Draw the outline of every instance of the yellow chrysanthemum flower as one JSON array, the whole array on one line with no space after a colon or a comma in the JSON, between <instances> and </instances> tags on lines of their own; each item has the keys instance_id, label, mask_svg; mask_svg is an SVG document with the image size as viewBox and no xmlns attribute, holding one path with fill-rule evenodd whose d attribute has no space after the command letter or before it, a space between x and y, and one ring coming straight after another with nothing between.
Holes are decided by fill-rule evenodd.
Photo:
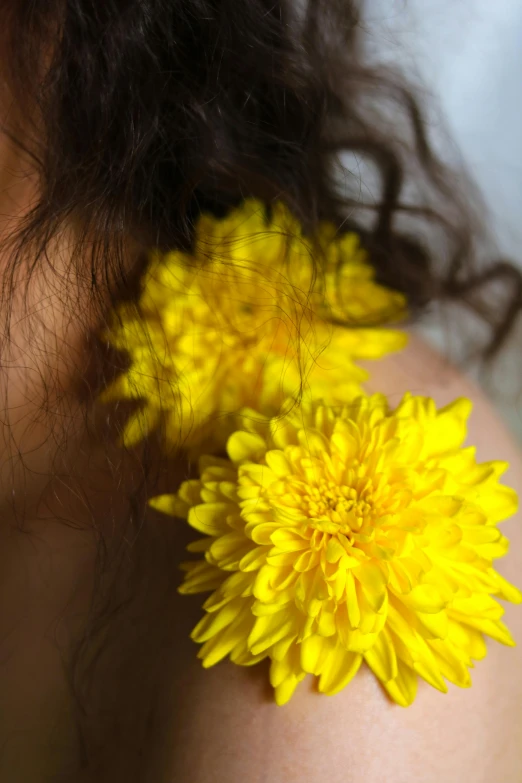
<instances>
[{"instance_id":1,"label":"yellow chrysanthemum flower","mask_svg":"<svg viewBox=\"0 0 522 783\"><path fill-rule=\"evenodd\" d=\"M438 411L430 398L406 396L395 410L390 409L384 396L362 397L337 411L323 405L295 407L283 418L261 421L258 415L243 415L241 429L230 436L227 447L228 459L201 457L201 479L184 482L177 495L158 496L150 503L158 510L184 518L205 537L189 545L189 551L203 553L204 559L184 564L183 593L213 592L203 605L206 612L191 637L202 646L198 654L207 668L227 656L236 664L251 665L268 656L271 660L270 677L278 704L284 704L307 673L317 676L319 692L333 695L348 684L364 660L392 698L403 707L414 702L419 676L439 690L447 691L445 679L462 687L470 686L469 666L486 655L485 635L507 645L513 644L496 597L520 603L522 594L493 569L492 560L505 554L509 545L496 524L516 512L516 492L497 481L508 465L502 462L476 463L474 448L462 448L471 403L463 398Z\"/></svg>"},{"instance_id":2,"label":"yellow chrysanthemum flower","mask_svg":"<svg viewBox=\"0 0 522 783\"><path fill-rule=\"evenodd\" d=\"M274 205L270 218L261 203L250 199L222 221L204 214L199 220L193 254L174 252L154 257L145 278L139 305L122 305L106 337L113 346L129 353L130 366L102 396L106 400L128 398L142 401L142 406L129 420L123 437L128 446L138 441L157 424L163 414L167 442L193 445L210 434L223 446L230 431L230 415L247 405L273 416L287 397L297 398L307 391L330 402L345 401L360 393L368 374L353 362L358 359L375 359L405 346L406 336L401 332L375 326L404 315L405 297L378 284L355 235L348 234L336 239L331 226L324 224L319 242L314 246L302 235L299 225L281 204ZM339 320L351 328L333 326Z\"/></svg>"}]
</instances>

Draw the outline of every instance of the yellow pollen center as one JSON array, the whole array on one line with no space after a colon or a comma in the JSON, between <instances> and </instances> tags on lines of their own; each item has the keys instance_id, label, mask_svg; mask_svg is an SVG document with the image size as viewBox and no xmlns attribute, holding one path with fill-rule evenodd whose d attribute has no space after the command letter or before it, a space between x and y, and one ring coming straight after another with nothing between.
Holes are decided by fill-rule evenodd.
<instances>
[{"instance_id":1,"label":"yellow pollen center","mask_svg":"<svg viewBox=\"0 0 522 783\"><path fill-rule=\"evenodd\" d=\"M209 309L219 314L219 339L226 343L227 351L234 350L253 352L264 354L268 352L282 354L288 357L289 348L291 344L292 326L291 320L280 316L281 306L277 306L275 295L270 305L258 305L245 301L238 304L229 312L222 304L218 305L209 304ZM231 303L226 302L229 308Z\"/></svg>"},{"instance_id":2,"label":"yellow pollen center","mask_svg":"<svg viewBox=\"0 0 522 783\"><path fill-rule=\"evenodd\" d=\"M328 481L322 481L315 486L309 488L307 494L303 496L303 506L310 520L310 525L320 531L333 534L342 533L349 536L360 531L364 523L371 517L373 508L371 502L360 497L354 487L340 486Z\"/></svg>"}]
</instances>

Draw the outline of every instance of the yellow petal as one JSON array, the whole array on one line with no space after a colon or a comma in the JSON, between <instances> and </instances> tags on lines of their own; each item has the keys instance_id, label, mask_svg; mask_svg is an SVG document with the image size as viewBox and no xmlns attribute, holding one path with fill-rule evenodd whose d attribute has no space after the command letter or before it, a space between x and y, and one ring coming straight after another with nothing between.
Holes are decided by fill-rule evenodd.
<instances>
[{"instance_id":1,"label":"yellow petal","mask_svg":"<svg viewBox=\"0 0 522 783\"><path fill-rule=\"evenodd\" d=\"M265 653L255 656L248 650L245 636L243 636L236 643L229 654L229 658L232 663L242 666L252 666L267 658Z\"/></svg>"},{"instance_id":2,"label":"yellow petal","mask_svg":"<svg viewBox=\"0 0 522 783\"><path fill-rule=\"evenodd\" d=\"M170 494L166 494L151 498L148 502L149 506L154 509L170 516L183 518L186 519L189 509L188 504L176 495Z\"/></svg>"},{"instance_id":3,"label":"yellow petal","mask_svg":"<svg viewBox=\"0 0 522 783\"><path fill-rule=\"evenodd\" d=\"M437 613L444 609L446 602L436 586L430 584L416 585L411 592L401 596L400 600L407 608L424 613Z\"/></svg>"},{"instance_id":4,"label":"yellow petal","mask_svg":"<svg viewBox=\"0 0 522 783\"><path fill-rule=\"evenodd\" d=\"M199 480L187 480L182 483L178 491L178 496L182 501L186 502L188 506L193 506L199 504L201 501L201 490L203 486L203 482Z\"/></svg>"},{"instance_id":5,"label":"yellow petal","mask_svg":"<svg viewBox=\"0 0 522 783\"><path fill-rule=\"evenodd\" d=\"M452 616L457 612L463 613L468 616L493 620L498 620L504 615L504 609L493 597L486 594L477 594L467 598L457 598L451 603Z\"/></svg>"},{"instance_id":6,"label":"yellow petal","mask_svg":"<svg viewBox=\"0 0 522 783\"><path fill-rule=\"evenodd\" d=\"M317 627L319 635L325 637L329 637L334 635L336 631L335 614L331 612L327 612L324 608L318 616L318 622Z\"/></svg>"},{"instance_id":7,"label":"yellow petal","mask_svg":"<svg viewBox=\"0 0 522 783\"><path fill-rule=\"evenodd\" d=\"M191 594L210 591L219 588L224 578L223 572L219 569L205 561L200 561L182 564L182 569L186 571L184 582L178 589L180 594Z\"/></svg>"},{"instance_id":8,"label":"yellow petal","mask_svg":"<svg viewBox=\"0 0 522 783\"><path fill-rule=\"evenodd\" d=\"M310 548L310 539L299 532L290 528L282 528L278 526L271 534L270 540L276 547L282 551L289 552L296 552Z\"/></svg>"},{"instance_id":9,"label":"yellow petal","mask_svg":"<svg viewBox=\"0 0 522 783\"><path fill-rule=\"evenodd\" d=\"M398 673L394 680L383 683L383 686L388 693L392 700L396 702L399 706L406 707L410 705L414 702L417 692L418 676L412 669L399 660L398 663Z\"/></svg>"},{"instance_id":10,"label":"yellow petal","mask_svg":"<svg viewBox=\"0 0 522 783\"><path fill-rule=\"evenodd\" d=\"M467 433L467 421L472 409L472 404L470 400L465 398L460 398L439 411L435 417L427 419L424 424L424 447L423 452L425 457L434 457L458 448L463 444Z\"/></svg>"},{"instance_id":11,"label":"yellow petal","mask_svg":"<svg viewBox=\"0 0 522 783\"><path fill-rule=\"evenodd\" d=\"M206 600L203 605L203 609L208 612L216 611L226 604L232 599L240 597L244 598L252 596L252 580L251 575L240 572L233 573L227 576L219 569L221 575L226 577L222 581L217 590L210 596Z\"/></svg>"},{"instance_id":12,"label":"yellow petal","mask_svg":"<svg viewBox=\"0 0 522 783\"><path fill-rule=\"evenodd\" d=\"M247 636L252 623L252 619L247 610L238 615L234 621L223 631L217 634L204 643L197 656L202 660L203 668L208 668L214 665L230 654L235 647L243 642Z\"/></svg>"},{"instance_id":13,"label":"yellow petal","mask_svg":"<svg viewBox=\"0 0 522 783\"><path fill-rule=\"evenodd\" d=\"M487 488L487 491L480 492L480 488L474 488L470 489L468 495L471 500L475 500L483 513L487 516L490 523L496 523L504 521L514 515L518 508L518 497L516 492L512 488L497 484Z\"/></svg>"},{"instance_id":14,"label":"yellow petal","mask_svg":"<svg viewBox=\"0 0 522 783\"><path fill-rule=\"evenodd\" d=\"M292 601L292 596L291 591L279 591L276 599L269 603L265 603L255 600L251 607L252 614L258 617L273 615L289 608L288 606Z\"/></svg>"},{"instance_id":15,"label":"yellow petal","mask_svg":"<svg viewBox=\"0 0 522 783\"><path fill-rule=\"evenodd\" d=\"M246 461L258 462L262 458L265 453L267 448L265 440L258 434L243 431L239 431L232 434L227 443L227 454L234 464L239 464Z\"/></svg>"},{"instance_id":16,"label":"yellow petal","mask_svg":"<svg viewBox=\"0 0 522 783\"><path fill-rule=\"evenodd\" d=\"M275 700L278 706L283 706L290 700L300 680L295 675L291 674L275 688Z\"/></svg>"},{"instance_id":17,"label":"yellow petal","mask_svg":"<svg viewBox=\"0 0 522 783\"><path fill-rule=\"evenodd\" d=\"M288 662L291 657L293 659L298 652L295 636L289 635L289 636L278 642L272 647L270 655L273 661L284 662L288 666Z\"/></svg>"},{"instance_id":18,"label":"yellow petal","mask_svg":"<svg viewBox=\"0 0 522 783\"><path fill-rule=\"evenodd\" d=\"M228 531L226 520L227 515L235 511L236 507L231 504L222 502L220 503L214 503L200 504L193 507L188 511L188 523L195 529L207 535L220 536Z\"/></svg>"},{"instance_id":19,"label":"yellow petal","mask_svg":"<svg viewBox=\"0 0 522 783\"><path fill-rule=\"evenodd\" d=\"M417 612L416 616L419 623L420 624L419 631L425 638L434 638L445 639L448 634L448 617L446 611L441 611L437 613L425 613Z\"/></svg>"},{"instance_id":20,"label":"yellow petal","mask_svg":"<svg viewBox=\"0 0 522 783\"><path fill-rule=\"evenodd\" d=\"M342 558L346 557L346 551L343 546L339 543L338 539L334 537L331 537L327 545L325 554L327 562L332 563L336 563Z\"/></svg>"},{"instance_id":21,"label":"yellow petal","mask_svg":"<svg viewBox=\"0 0 522 783\"><path fill-rule=\"evenodd\" d=\"M368 598L371 596L377 596L381 601L386 589L386 578L382 570L376 562L367 562L352 570L353 575L362 585Z\"/></svg>"},{"instance_id":22,"label":"yellow petal","mask_svg":"<svg viewBox=\"0 0 522 783\"><path fill-rule=\"evenodd\" d=\"M344 688L356 674L362 662L362 655L355 653L347 652L338 647L335 650L331 651L323 665L318 685L319 691L328 695L334 695Z\"/></svg>"},{"instance_id":23,"label":"yellow petal","mask_svg":"<svg viewBox=\"0 0 522 783\"><path fill-rule=\"evenodd\" d=\"M240 598L231 601L227 604L219 611L204 615L192 631L191 636L194 642L202 643L213 637L233 622L245 608L246 604L245 600Z\"/></svg>"},{"instance_id":24,"label":"yellow petal","mask_svg":"<svg viewBox=\"0 0 522 783\"><path fill-rule=\"evenodd\" d=\"M263 546L259 546L253 548L243 556L239 562L239 570L248 572L255 571L265 565L267 552L269 551L268 547Z\"/></svg>"},{"instance_id":25,"label":"yellow petal","mask_svg":"<svg viewBox=\"0 0 522 783\"><path fill-rule=\"evenodd\" d=\"M459 621L473 628L507 646L515 647L515 643L507 627L499 620L495 621L486 619L478 618L448 609L448 613L449 617Z\"/></svg>"},{"instance_id":26,"label":"yellow petal","mask_svg":"<svg viewBox=\"0 0 522 783\"><path fill-rule=\"evenodd\" d=\"M281 660L272 660L270 667L270 682L273 687L277 688L291 675L295 676L287 659Z\"/></svg>"},{"instance_id":27,"label":"yellow petal","mask_svg":"<svg viewBox=\"0 0 522 783\"><path fill-rule=\"evenodd\" d=\"M364 653L364 659L379 680L383 682L387 682L397 677L398 673L397 660L394 648L389 636L384 629L378 636L374 645Z\"/></svg>"},{"instance_id":28,"label":"yellow petal","mask_svg":"<svg viewBox=\"0 0 522 783\"><path fill-rule=\"evenodd\" d=\"M488 525L473 525L475 526L461 527L463 535L463 539L466 543L474 545L480 545L499 541L502 536L498 528Z\"/></svg>"},{"instance_id":29,"label":"yellow petal","mask_svg":"<svg viewBox=\"0 0 522 783\"><path fill-rule=\"evenodd\" d=\"M251 553L252 547L250 540L246 538L242 532L233 531L215 539L207 553L207 559L214 564L225 570L239 570L241 561Z\"/></svg>"},{"instance_id":30,"label":"yellow petal","mask_svg":"<svg viewBox=\"0 0 522 783\"><path fill-rule=\"evenodd\" d=\"M487 655L487 648L483 634L479 631L470 627L454 621L449 621L448 637L456 649L460 649L469 659L477 660L481 660Z\"/></svg>"},{"instance_id":31,"label":"yellow petal","mask_svg":"<svg viewBox=\"0 0 522 783\"><path fill-rule=\"evenodd\" d=\"M347 611L350 623L353 628L357 628L359 624L361 616L354 580L352 573L348 573L346 576L346 603Z\"/></svg>"},{"instance_id":32,"label":"yellow petal","mask_svg":"<svg viewBox=\"0 0 522 783\"><path fill-rule=\"evenodd\" d=\"M446 679L459 687L466 688L471 687L471 678L466 663L466 654L459 651L453 644L436 640L428 642L429 647L432 649L440 672Z\"/></svg>"},{"instance_id":33,"label":"yellow petal","mask_svg":"<svg viewBox=\"0 0 522 783\"><path fill-rule=\"evenodd\" d=\"M503 577L497 572L495 572L495 578L498 588L498 595L505 600L518 604L522 603L522 592Z\"/></svg>"},{"instance_id":34,"label":"yellow petal","mask_svg":"<svg viewBox=\"0 0 522 783\"><path fill-rule=\"evenodd\" d=\"M214 539L212 536L211 536L200 539L198 539L188 544L185 551L192 553L197 553L206 552L211 545Z\"/></svg>"},{"instance_id":35,"label":"yellow petal","mask_svg":"<svg viewBox=\"0 0 522 783\"><path fill-rule=\"evenodd\" d=\"M248 645L254 655L259 654L278 642L285 637L291 634L293 629L293 619L289 616L287 611L283 611L276 614L267 616L256 617L253 628L248 638Z\"/></svg>"},{"instance_id":36,"label":"yellow petal","mask_svg":"<svg viewBox=\"0 0 522 783\"><path fill-rule=\"evenodd\" d=\"M287 460L282 450L270 450L266 452L265 457L266 462L269 467L277 477L284 477L292 473L292 469Z\"/></svg>"},{"instance_id":37,"label":"yellow petal","mask_svg":"<svg viewBox=\"0 0 522 783\"><path fill-rule=\"evenodd\" d=\"M139 410L132 415L127 422L124 429L122 438L123 444L126 448L132 448L144 439L157 425L159 421L160 413L159 409L149 404Z\"/></svg>"},{"instance_id":38,"label":"yellow petal","mask_svg":"<svg viewBox=\"0 0 522 783\"><path fill-rule=\"evenodd\" d=\"M369 650L375 643L382 628L377 626L374 632L364 632L359 629L348 630L346 642L343 646L343 648L351 652L363 654Z\"/></svg>"},{"instance_id":39,"label":"yellow petal","mask_svg":"<svg viewBox=\"0 0 522 783\"><path fill-rule=\"evenodd\" d=\"M448 690L447 686L442 677L442 674L436 657L428 644L423 644L417 649L415 659L413 663L413 670L426 681L430 685L441 692L445 694Z\"/></svg>"},{"instance_id":40,"label":"yellow petal","mask_svg":"<svg viewBox=\"0 0 522 783\"><path fill-rule=\"evenodd\" d=\"M311 674L319 674L322 666L331 649L332 645L331 641L317 635L313 635L306 638L300 645L300 655L301 665L304 671Z\"/></svg>"},{"instance_id":41,"label":"yellow petal","mask_svg":"<svg viewBox=\"0 0 522 783\"><path fill-rule=\"evenodd\" d=\"M320 568L316 568L309 571L301 573L295 587L296 600L303 605L303 609L311 605L315 602L320 603L329 596L328 586L325 582L323 574Z\"/></svg>"}]
</instances>

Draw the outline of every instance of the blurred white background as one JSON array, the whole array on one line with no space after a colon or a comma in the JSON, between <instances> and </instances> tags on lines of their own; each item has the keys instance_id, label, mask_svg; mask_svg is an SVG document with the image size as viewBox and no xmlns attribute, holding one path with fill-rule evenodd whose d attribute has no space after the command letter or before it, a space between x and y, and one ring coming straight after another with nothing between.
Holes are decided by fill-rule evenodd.
<instances>
[{"instance_id":1,"label":"blurred white background","mask_svg":"<svg viewBox=\"0 0 522 783\"><path fill-rule=\"evenodd\" d=\"M429 98L435 94L451 135L459 147L470 171L480 186L488 207L499 251L522 265L522 0L368 0L366 22L371 44L379 58L400 63L408 74L421 81ZM496 367L493 382L496 403L512 428L522 439L522 324Z\"/></svg>"}]
</instances>

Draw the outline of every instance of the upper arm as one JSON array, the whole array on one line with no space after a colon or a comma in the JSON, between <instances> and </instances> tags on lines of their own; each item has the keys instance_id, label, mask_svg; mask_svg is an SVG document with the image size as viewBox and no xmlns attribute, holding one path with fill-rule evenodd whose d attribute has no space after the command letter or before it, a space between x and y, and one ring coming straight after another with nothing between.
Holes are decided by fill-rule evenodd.
<instances>
[{"instance_id":1,"label":"upper arm","mask_svg":"<svg viewBox=\"0 0 522 783\"><path fill-rule=\"evenodd\" d=\"M488 641L488 656L472 671L473 687L465 691L451 685L445 696L421 682L416 702L406 710L391 703L368 670L363 667L350 685L334 697L316 694L308 677L285 707L275 706L264 663L247 670L225 662L205 672L195 659L196 648L188 642L180 660L185 670L177 683L170 781L205 783L227 781L289 783L295 781L341 783L387 781L426 783L475 781L513 783L522 779L522 647L511 649ZM368 365L372 375L368 390L385 392L394 406L405 391L432 396L440 407L460 396L470 397L475 405L469 425L469 443L477 446L478 461L501 459L511 462L506 481L516 489L522 488L522 464L519 452L486 398L463 377L416 339L404 353ZM519 515L503 524L503 531L511 541L511 552L497 567L512 583L522 584L522 535ZM517 642L522 643L522 608L506 606L506 620Z\"/></svg>"}]
</instances>

